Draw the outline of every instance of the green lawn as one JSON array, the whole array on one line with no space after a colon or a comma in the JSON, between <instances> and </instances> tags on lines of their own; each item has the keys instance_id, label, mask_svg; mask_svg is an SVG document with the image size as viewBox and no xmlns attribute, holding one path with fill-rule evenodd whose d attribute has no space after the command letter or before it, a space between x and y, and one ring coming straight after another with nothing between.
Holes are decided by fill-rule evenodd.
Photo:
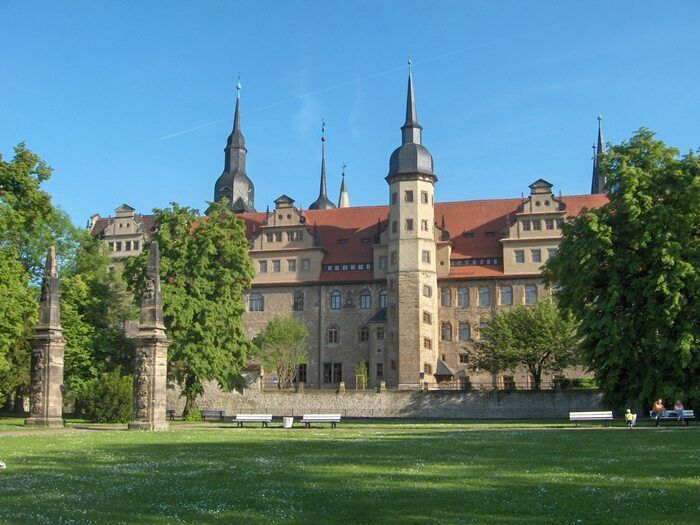
<instances>
[{"instance_id":1,"label":"green lawn","mask_svg":"<svg viewBox=\"0 0 700 525\"><path fill-rule=\"evenodd\" d=\"M659 429L494 429L477 425L384 423L343 425L335 429L247 429L204 427L189 430L176 424L169 433L140 433L112 430L59 433L27 432L20 435L0 435L0 460L8 464L0 473L0 523L176 523L180 522L275 523L289 520L318 523L641 523L696 524L700 516L700 429L671 427Z\"/></svg>"}]
</instances>

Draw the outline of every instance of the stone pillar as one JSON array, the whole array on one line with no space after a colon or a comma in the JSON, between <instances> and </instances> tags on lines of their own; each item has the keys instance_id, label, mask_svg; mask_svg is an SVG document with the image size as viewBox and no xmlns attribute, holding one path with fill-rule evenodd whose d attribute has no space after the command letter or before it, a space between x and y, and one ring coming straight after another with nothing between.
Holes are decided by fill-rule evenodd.
<instances>
[{"instance_id":1,"label":"stone pillar","mask_svg":"<svg viewBox=\"0 0 700 525\"><path fill-rule=\"evenodd\" d=\"M30 417L25 420L25 425L59 427L64 425L62 414L62 395L64 352L65 343L60 322L60 282L57 276L55 249L52 245L49 249L45 265L39 309L39 318L31 340L32 349L30 395Z\"/></svg>"},{"instance_id":2,"label":"stone pillar","mask_svg":"<svg viewBox=\"0 0 700 525\"><path fill-rule=\"evenodd\" d=\"M133 395L132 420L128 425L129 430L167 430L169 426L166 416L167 362L167 351L169 342L165 334L165 326L163 320L162 297L160 286L159 255L158 243L153 241L149 249L149 261L146 273L145 288L142 297L138 333L134 341L136 346L133 375Z\"/></svg>"}]
</instances>

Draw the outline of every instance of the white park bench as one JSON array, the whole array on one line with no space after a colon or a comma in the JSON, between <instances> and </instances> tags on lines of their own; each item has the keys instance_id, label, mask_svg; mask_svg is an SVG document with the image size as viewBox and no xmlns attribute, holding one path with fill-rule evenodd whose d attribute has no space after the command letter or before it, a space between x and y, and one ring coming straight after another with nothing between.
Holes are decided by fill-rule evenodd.
<instances>
[{"instance_id":1,"label":"white park bench","mask_svg":"<svg viewBox=\"0 0 700 525\"><path fill-rule=\"evenodd\" d=\"M665 410L660 417L660 420L678 420L677 412L674 410ZM684 419L687 421L690 419L695 419L694 410L683 410ZM655 419L650 410L649 416L651 419Z\"/></svg>"},{"instance_id":2,"label":"white park bench","mask_svg":"<svg viewBox=\"0 0 700 525\"><path fill-rule=\"evenodd\" d=\"M339 423L341 419L341 414L304 414L302 418L301 422L303 422L308 429L311 423L331 423L331 428L335 428L337 423Z\"/></svg>"},{"instance_id":3,"label":"white park bench","mask_svg":"<svg viewBox=\"0 0 700 525\"><path fill-rule=\"evenodd\" d=\"M576 427L579 421L613 421L613 416L612 411L591 411L587 412L570 412L569 417L570 421L576 421Z\"/></svg>"},{"instance_id":4,"label":"white park bench","mask_svg":"<svg viewBox=\"0 0 700 525\"><path fill-rule=\"evenodd\" d=\"M238 427L242 427L244 423L248 422L253 423L258 422L262 424L262 427L267 427L268 423L272 422L272 414L236 414L234 421L237 423Z\"/></svg>"}]
</instances>

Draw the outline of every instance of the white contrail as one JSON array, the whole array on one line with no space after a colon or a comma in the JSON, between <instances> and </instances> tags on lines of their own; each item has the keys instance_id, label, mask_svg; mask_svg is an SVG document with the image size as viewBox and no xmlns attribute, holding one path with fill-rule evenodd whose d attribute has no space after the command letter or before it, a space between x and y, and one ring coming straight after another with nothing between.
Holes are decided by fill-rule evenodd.
<instances>
[{"instance_id":1,"label":"white contrail","mask_svg":"<svg viewBox=\"0 0 700 525\"><path fill-rule=\"evenodd\" d=\"M246 112L250 114L265 110L294 101L324 93L333 90L348 86L406 69L406 65L375 73L359 78L343 82L314 91L287 98ZM430 62L462 53L480 48L505 40L518 38L516 35L502 38L451 51L413 62L414 66ZM213 125L226 121L230 121L232 116L205 123L160 137L158 140L162 141Z\"/></svg>"}]
</instances>

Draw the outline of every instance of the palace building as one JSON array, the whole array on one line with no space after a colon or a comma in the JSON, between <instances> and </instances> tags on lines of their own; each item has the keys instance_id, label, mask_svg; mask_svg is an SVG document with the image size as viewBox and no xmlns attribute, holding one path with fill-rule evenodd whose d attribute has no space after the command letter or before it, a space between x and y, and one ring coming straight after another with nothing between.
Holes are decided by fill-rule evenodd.
<instances>
[{"instance_id":1,"label":"palace building","mask_svg":"<svg viewBox=\"0 0 700 525\"><path fill-rule=\"evenodd\" d=\"M386 179L388 188L386 205L350 207L344 172L337 207L327 196L325 161L325 131L322 135L320 188L318 198L304 211L285 193L275 200L273 209L257 213L254 203L254 186L246 171L246 148L241 125L240 92L239 84L233 127L225 149L224 171L215 182L214 200L227 200L231 208L245 224L256 275L245 299L244 327L248 336L255 336L273 316L292 315L308 327L308 359L297 376L307 387L336 388L342 380L351 389L355 384L355 370L359 362L367 363L369 387L384 382L388 388L488 388L527 384L529 379L525 371L494 376L469 370L468 341L480 338L481 328L495 310L517 304L531 304L551 293L542 282L540 266L557 251L563 221L587 208L597 207L607 202L599 160L603 147L600 119L590 195L556 196L551 184L541 178L529 185L529 195L519 198L434 203L434 189L439 180L433 170L433 158L422 142L422 128L418 121L412 76L409 71L405 121L401 129L401 145L391 154ZM127 205L121 205L113 217L92 216L88 225L90 233L108 242L115 265L122 258L139 253L156 225L153 216L139 215ZM582 370L562 370L560 376L580 377Z\"/></svg>"}]
</instances>

